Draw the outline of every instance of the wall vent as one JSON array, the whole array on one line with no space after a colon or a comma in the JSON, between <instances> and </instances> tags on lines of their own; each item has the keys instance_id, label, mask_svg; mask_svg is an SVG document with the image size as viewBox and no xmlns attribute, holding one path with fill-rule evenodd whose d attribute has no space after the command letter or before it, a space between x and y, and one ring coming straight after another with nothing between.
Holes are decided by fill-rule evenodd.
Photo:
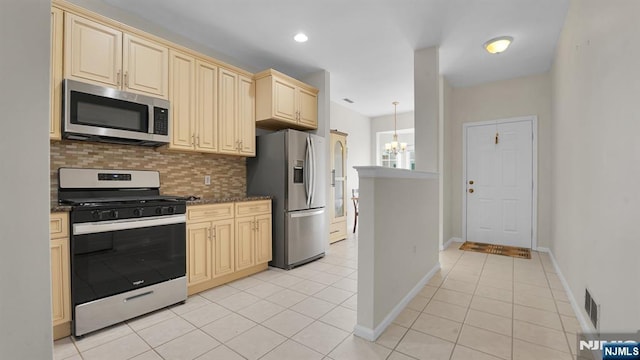
<instances>
[{"instance_id":1,"label":"wall vent","mask_svg":"<svg viewBox=\"0 0 640 360\"><path fill-rule=\"evenodd\" d=\"M343 102L344 101L348 103L353 104L354 102L354 101L348 98L343 98Z\"/></svg>"},{"instance_id":2,"label":"wall vent","mask_svg":"<svg viewBox=\"0 0 640 360\"><path fill-rule=\"evenodd\" d=\"M595 329L598 329L599 325L599 320L600 306L596 303L588 289L585 289L585 309Z\"/></svg>"}]
</instances>

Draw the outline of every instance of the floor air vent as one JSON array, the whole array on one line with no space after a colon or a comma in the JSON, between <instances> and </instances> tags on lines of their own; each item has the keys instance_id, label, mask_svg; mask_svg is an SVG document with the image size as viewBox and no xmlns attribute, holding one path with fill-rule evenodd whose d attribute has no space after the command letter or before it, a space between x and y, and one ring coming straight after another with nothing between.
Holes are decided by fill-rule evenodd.
<instances>
[{"instance_id":1,"label":"floor air vent","mask_svg":"<svg viewBox=\"0 0 640 360\"><path fill-rule=\"evenodd\" d=\"M599 305L595 301L591 295L588 289L585 289L585 309L595 329L598 329L599 323Z\"/></svg>"}]
</instances>

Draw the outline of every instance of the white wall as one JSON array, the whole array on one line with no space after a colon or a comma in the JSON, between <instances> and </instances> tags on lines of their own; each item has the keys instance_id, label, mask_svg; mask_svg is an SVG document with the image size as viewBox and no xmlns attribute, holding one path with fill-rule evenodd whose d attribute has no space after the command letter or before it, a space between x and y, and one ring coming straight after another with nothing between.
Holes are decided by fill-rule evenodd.
<instances>
[{"instance_id":1,"label":"white wall","mask_svg":"<svg viewBox=\"0 0 640 360\"><path fill-rule=\"evenodd\" d=\"M640 287L637 282L640 272L640 239L638 227L640 216L640 194L638 187L640 176L640 115L640 24L638 20L640 1L616 1L615 5L597 0L572 0L563 31L558 44L553 70L553 115L552 138L553 160L551 184L552 213L551 248L578 304L583 307L585 286L589 288L595 300L601 304L601 331L636 331L640 329Z\"/></svg>"},{"instance_id":2,"label":"white wall","mask_svg":"<svg viewBox=\"0 0 640 360\"><path fill-rule=\"evenodd\" d=\"M360 166L373 165L370 150L371 119L344 106L335 102L331 102L331 113L330 120L331 128L348 134L347 141L347 231L353 231L354 215L354 210L350 199L352 189L359 189L359 184L357 172L353 167Z\"/></svg>"},{"instance_id":3,"label":"white wall","mask_svg":"<svg viewBox=\"0 0 640 360\"><path fill-rule=\"evenodd\" d=\"M49 92L50 0L16 0L3 2L0 8L0 47L2 51L0 58L0 108L2 112L2 130L0 134L0 188L3 204L0 208L0 239L2 246L0 253L0 359L52 359L52 345L49 231Z\"/></svg>"},{"instance_id":4,"label":"white wall","mask_svg":"<svg viewBox=\"0 0 640 360\"><path fill-rule=\"evenodd\" d=\"M452 131L453 123L451 118L452 102L452 88L447 80L443 79L443 128L443 142L442 146L443 152L442 184L443 192L443 241L445 242L454 237L454 231L451 220L453 209L452 196L452 192L455 185L452 180L452 148L449 143L453 140L448 136Z\"/></svg>"},{"instance_id":5,"label":"white wall","mask_svg":"<svg viewBox=\"0 0 640 360\"><path fill-rule=\"evenodd\" d=\"M359 168L360 184L360 223L358 253L358 301L356 334L369 339L374 339L403 308L403 304L409 301L428 279L439 265L438 258L438 174L378 167L373 167L368 169Z\"/></svg>"},{"instance_id":6,"label":"white wall","mask_svg":"<svg viewBox=\"0 0 640 360\"><path fill-rule=\"evenodd\" d=\"M436 172L440 171L438 162L439 140L438 126L440 114L440 83L439 60L439 50L436 46L424 49L414 51L414 70L415 114L416 164L415 169L422 171L427 171Z\"/></svg>"},{"instance_id":7,"label":"white wall","mask_svg":"<svg viewBox=\"0 0 640 360\"><path fill-rule=\"evenodd\" d=\"M450 168L451 172L448 184L451 188L445 200L450 206L449 216L445 216L445 228L450 227L452 237L462 237L462 222L462 166L462 123L509 118L528 115L538 115L538 213L537 232L538 246L548 247L550 243L551 178L551 77L549 73L501 81L465 88L452 88L450 102L450 115L445 130L446 151L450 154L445 161L445 168Z\"/></svg>"}]
</instances>

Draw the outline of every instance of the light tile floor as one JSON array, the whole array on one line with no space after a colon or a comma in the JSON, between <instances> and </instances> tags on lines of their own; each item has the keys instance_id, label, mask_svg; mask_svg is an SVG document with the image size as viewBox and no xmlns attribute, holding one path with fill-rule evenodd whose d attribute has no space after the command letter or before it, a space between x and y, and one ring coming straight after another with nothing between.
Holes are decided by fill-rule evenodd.
<instances>
[{"instance_id":1,"label":"light tile floor","mask_svg":"<svg viewBox=\"0 0 640 360\"><path fill-rule=\"evenodd\" d=\"M54 343L55 359L134 359L138 360L167 359L214 359L218 360L253 359L275 360L300 359L332 359L336 360L381 359L399 360L406 359L487 360L571 359L579 326L548 254L534 252L531 260L459 251L456 243L439 254L442 268L374 344L354 336L352 331L356 322L357 286L357 238L350 238L332 245L325 258L290 271L274 269L189 297L186 303L156 312L88 335L81 339L64 338Z\"/></svg>"}]
</instances>

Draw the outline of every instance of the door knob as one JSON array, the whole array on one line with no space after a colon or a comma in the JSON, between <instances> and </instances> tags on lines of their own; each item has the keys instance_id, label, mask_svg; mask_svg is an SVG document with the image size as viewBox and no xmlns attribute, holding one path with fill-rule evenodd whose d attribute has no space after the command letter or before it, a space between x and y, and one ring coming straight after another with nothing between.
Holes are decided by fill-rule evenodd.
<instances>
[{"instance_id":1,"label":"door knob","mask_svg":"<svg viewBox=\"0 0 640 360\"><path fill-rule=\"evenodd\" d=\"M469 189L468 191L469 193L473 193L474 191L474 189Z\"/></svg>"}]
</instances>

